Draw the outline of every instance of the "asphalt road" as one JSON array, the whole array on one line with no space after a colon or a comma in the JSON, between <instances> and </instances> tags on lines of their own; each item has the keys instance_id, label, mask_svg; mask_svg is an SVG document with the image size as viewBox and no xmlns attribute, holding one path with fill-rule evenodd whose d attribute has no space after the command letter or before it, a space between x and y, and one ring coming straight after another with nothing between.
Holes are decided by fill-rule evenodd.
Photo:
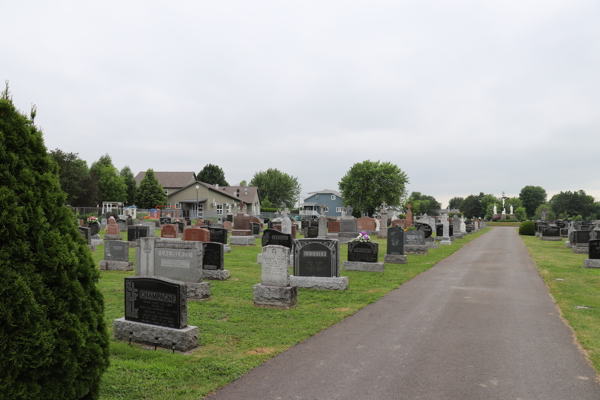
<instances>
[{"instance_id":1,"label":"asphalt road","mask_svg":"<svg viewBox=\"0 0 600 400\"><path fill-rule=\"evenodd\" d=\"M524 246L514 228L495 228L424 273L340 323L277 356L214 394L210 400L342 399L346 400L391 399L521 399L600 400L600 390L594 370L574 343L571 332L564 324Z\"/></svg>"}]
</instances>

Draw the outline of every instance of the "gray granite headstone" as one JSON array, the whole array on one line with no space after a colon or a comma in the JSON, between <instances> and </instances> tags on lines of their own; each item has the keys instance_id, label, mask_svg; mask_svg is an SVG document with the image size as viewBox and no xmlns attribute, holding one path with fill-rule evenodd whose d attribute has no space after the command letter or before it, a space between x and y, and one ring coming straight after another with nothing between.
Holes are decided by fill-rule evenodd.
<instances>
[{"instance_id":1,"label":"gray granite headstone","mask_svg":"<svg viewBox=\"0 0 600 400\"><path fill-rule=\"evenodd\" d=\"M203 242L148 238L141 238L139 247L136 256L136 274L139 276L160 276L181 281L197 283L202 281Z\"/></svg>"},{"instance_id":2,"label":"gray granite headstone","mask_svg":"<svg viewBox=\"0 0 600 400\"><path fill-rule=\"evenodd\" d=\"M356 223L356 219L353 217L345 217L341 219L340 224L340 232L357 232Z\"/></svg>"},{"instance_id":3,"label":"gray granite headstone","mask_svg":"<svg viewBox=\"0 0 600 400\"><path fill-rule=\"evenodd\" d=\"M289 278L288 269L290 249L286 247L270 245L263 248L261 263L261 285L285 287L289 286Z\"/></svg>"},{"instance_id":4,"label":"gray granite headstone","mask_svg":"<svg viewBox=\"0 0 600 400\"><path fill-rule=\"evenodd\" d=\"M292 232L292 224L290 218L286 217L285 217L281 219L281 225L282 233L291 234Z\"/></svg>"},{"instance_id":5,"label":"gray granite headstone","mask_svg":"<svg viewBox=\"0 0 600 400\"><path fill-rule=\"evenodd\" d=\"M408 245L425 245L425 233L422 231L408 231L406 232L405 233L405 244Z\"/></svg>"},{"instance_id":6,"label":"gray granite headstone","mask_svg":"<svg viewBox=\"0 0 600 400\"><path fill-rule=\"evenodd\" d=\"M109 240L104 242L104 260L109 261L117 261L128 262L129 255L128 248L128 242L125 241Z\"/></svg>"}]
</instances>

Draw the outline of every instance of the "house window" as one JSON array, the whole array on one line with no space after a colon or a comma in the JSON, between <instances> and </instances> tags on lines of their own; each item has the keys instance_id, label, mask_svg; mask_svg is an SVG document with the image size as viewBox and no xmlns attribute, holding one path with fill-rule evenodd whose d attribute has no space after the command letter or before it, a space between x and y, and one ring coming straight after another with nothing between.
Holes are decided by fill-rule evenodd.
<instances>
[{"instance_id":1,"label":"house window","mask_svg":"<svg viewBox=\"0 0 600 400\"><path fill-rule=\"evenodd\" d=\"M336 198L336 196L335 195L331 195L331 200L335 200Z\"/></svg>"},{"instance_id":2,"label":"house window","mask_svg":"<svg viewBox=\"0 0 600 400\"><path fill-rule=\"evenodd\" d=\"M322 210L324 212L328 212L329 211L327 206L325 207L323 207Z\"/></svg>"},{"instance_id":3,"label":"house window","mask_svg":"<svg viewBox=\"0 0 600 400\"><path fill-rule=\"evenodd\" d=\"M176 209L180 209L181 208L180 203L176 203L175 206Z\"/></svg>"},{"instance_id":4,"label":"house window","mask_svg":"<svg viewBox=\"0 0 600 400\"><path fill-rule=\"evenodd\" d=\"M223 215L223 206L222 204L218 204L216 207L217 213L217 215Z\"/></svg>"},{"instance_id":5,"label":"house window","mask_svg":"<svg viewBox=\"0 0 600 400\"><path fill-rule=\"evenodd\" d=\"M319 199L319 195L316 195L316 199Z\"/></svg>"},{"instance_id":6,"label":"house window","mask_svg":"<svg viewBox=\"0 0 600 400\"><path fill-rule=\"evenodd\" d=\"M167 208L171 208L171 203L168 203L167 206Z\"/></svg>"},{"instance_id":7,"label":"house window","mask_svg":"<svg viewBox=\"0 0 600 400\"><path fill-rule=\"evenodd\" d=\"M343 211L343 207L336 207L336 211L337 213L341 213Z\"/></svg>"},{"instance_id":8,"label":"house window","mask_svg":"<svg viewBox=\"0 0 600 400\"><path fill-rule=\"evenodd\" d=\"M227 203L227 212L230 213L231 211L231 204Z\"/></svg>"},{"instance_id":9,"label":"house window","mask_svg":"<svg viewBox=\"0 0 600 400\"><path fill-rule=\"evenodd\" d=\"M167 196L168 194L168 189L164 189L164 192Z\"/></svg>"}]
</instances>

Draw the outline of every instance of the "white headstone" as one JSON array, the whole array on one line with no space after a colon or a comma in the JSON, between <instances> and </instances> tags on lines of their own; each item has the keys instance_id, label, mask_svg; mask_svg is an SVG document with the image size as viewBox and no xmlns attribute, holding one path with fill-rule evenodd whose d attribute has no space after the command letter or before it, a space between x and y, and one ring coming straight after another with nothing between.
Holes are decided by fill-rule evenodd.
<instances>
[{"instance_id":1,"label":"white headstone","mask_svg":"<svg viewBox=\"0 0 600 400\"><path fill-rule=\"evenodd\" d=\"M269 286L274 286L285 287L289 286L289 278L288 269L290 250L289 248L282 246L270 245L264 247L263 250L261 264L261 284Z\"/></svg>"},{"instance_id":2,"label":"white headstone","mask_svg":"<svg viewBox=\"0 0 600 400\"><path fill-rule=\"evenodd\" d=\"M292 224L290 218L286 217L283 217L281 221L281 225L282 233L291 234L292 232Z\"/></svg>"}]
</instances>

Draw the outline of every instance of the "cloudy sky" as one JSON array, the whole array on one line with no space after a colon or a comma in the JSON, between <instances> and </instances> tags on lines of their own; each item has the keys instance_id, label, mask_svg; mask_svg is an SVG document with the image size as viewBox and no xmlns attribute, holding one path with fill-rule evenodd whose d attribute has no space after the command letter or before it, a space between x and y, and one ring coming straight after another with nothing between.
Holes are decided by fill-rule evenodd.
<instances>
[{"instance_id":1,"label":"cloudy sky","mask_svg":"<svg viewBox=\"0 0 600 400\"><path fill-rule=\"evenodd\" d=\"M600 181L597 177L600 130L600 2L592 0L412 1L147 1L105 1L101 2L4 0L0 4L0 79L9 80L14 102L24 112L35 102L38 108L37 124L43 129L47 148L77 153L90 164L108 152L117 168L128 165L135 173L152 167L155 171L200 171L208 162L222 167L230 184L251 179L255 172L273 167L299 178L303 194L325 188L333 189L353 164L367 159L393 162L409 175L409 190L432 195L445 205L450 198L482 192L515 197L524 185L540 185L550 193L582 189L600 199Z\"/></svg>"}]
</instances>

